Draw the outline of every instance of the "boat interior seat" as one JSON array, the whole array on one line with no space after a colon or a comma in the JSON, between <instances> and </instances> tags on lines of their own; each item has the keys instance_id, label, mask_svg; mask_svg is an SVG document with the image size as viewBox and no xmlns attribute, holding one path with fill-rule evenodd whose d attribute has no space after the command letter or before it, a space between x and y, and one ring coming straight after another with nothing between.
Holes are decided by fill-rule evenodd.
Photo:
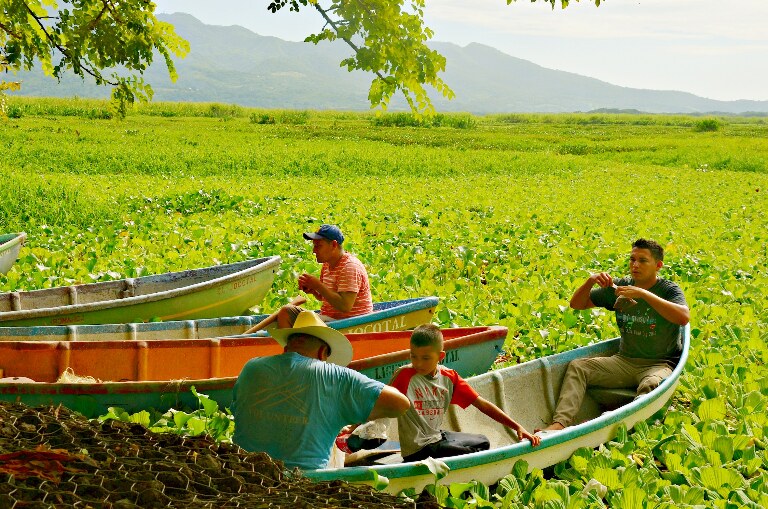
<instances>
[{"instance_id":1,"label":"boat interior seat","mask_svg":"<svg viewBox=\"0 0 768 509\"><path fill-rule=\"evenodd\" d=\"M614 409L630 402L636 397L636 389L592 387L587 390L587 394L597 403L603 408Z\"/></svg>"}]
</instances>

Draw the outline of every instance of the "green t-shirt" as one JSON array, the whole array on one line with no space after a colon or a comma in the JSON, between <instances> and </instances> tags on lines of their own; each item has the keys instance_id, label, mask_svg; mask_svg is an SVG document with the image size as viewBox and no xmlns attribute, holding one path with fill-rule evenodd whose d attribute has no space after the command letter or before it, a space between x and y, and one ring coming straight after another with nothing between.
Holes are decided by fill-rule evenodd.
<instances>
[{"instance_id":1,"label":"green t-shirt","mask_svg":"<svg viewBox=\"0 0 768 509\"><path fill-rule=\"evenodd\" d=\"M614 309L616 294L612 287L598 287L590 290L590 299L595 306L602 307L615 312L617 324L621 335L620 349L619 353L627 357L649 359L661 359L677 362L682 352L682 328L664 318L642 299L637 299L637 304L622 311ZM687 305L683 292L678 285L671 281L659 278L649 291L663 299L678 304ZM630 276L613 280L617 286L634 285L634 280Z\"/></svg>"}]
</instances>

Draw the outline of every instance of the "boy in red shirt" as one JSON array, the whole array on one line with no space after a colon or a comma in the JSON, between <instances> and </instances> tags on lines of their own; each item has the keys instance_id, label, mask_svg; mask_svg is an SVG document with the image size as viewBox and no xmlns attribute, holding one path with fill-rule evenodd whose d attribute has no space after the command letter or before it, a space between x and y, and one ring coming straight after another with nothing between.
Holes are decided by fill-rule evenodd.
<instances>
[{"instance_id":1,"label":"boy in red shirt","mask_svg":"<svg viewBox=\"0 0 768 509\"><path fill-rule=\"evenodd\" d=\"M445 356L442 333L438 327L432 324L424 324L415 329L410 339L411 364L400 368L389 383L409 398L412 407L398 419L398 431L403 461L418 461L429 457L438 458L486 450L491 446L485 435L440 430L442 421L450 403L466 408L471 405L498 422L515 430L519 439L527 439L536 447L540 442L540 437L531 434L494 404L482 397L454 371L438 364Z\"/></svg>"}]
</instances>

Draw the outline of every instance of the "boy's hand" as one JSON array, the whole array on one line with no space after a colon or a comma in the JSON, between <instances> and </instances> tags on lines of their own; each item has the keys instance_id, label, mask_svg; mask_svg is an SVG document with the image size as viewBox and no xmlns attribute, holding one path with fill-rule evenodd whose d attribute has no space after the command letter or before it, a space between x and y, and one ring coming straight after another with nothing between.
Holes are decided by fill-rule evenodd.
<instances>
[{"instance_id":1,"label":"boy's hand","mask_svg":"<svg viewBox=\"0 0 768 509\"><path fill-rule=\"evenodd\" d=\"M519 440L528 439L534 447L539 445L542 439L537 435L532 435L526 430L522 427L516 430Z\"/></svg>"}]
</instances>

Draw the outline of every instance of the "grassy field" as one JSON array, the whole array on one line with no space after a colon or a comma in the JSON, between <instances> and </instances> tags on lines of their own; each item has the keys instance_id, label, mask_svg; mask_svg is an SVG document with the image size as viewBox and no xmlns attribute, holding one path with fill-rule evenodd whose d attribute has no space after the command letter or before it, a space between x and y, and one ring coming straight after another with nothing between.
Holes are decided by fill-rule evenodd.
<instances>
[{"instance_id":1,"label":"grassy field","mask_svg":"<svg viewBox=\"0 0 768 509\"><path fill-rule=\"evenodd\" d=\"M694 344L690 364L670 411L656 431L629 435L650 461L614 466L639 471L642 504L622 507L755 507L768 505L768 461L765 456L768 390L768 308L768 123L762 118L613 115L548 115L444 116L434 126L413 126L410 117L326 112L257 111L223 105L150 104L133 112L123 121L110 120L107 104L94 100L24 100L11 102L11 118L0 123L0 231L28 231L29 240L16 267L0 280L0 291L38 288L176 270L275 254L283 256L282 268L263 308L269 312L296 294L295 275L317 267L301 233L327 221L339 224L348 236L348 247L368 265L376 301L435 294L442 298L437 318L441 325L501 324L510 328L507 349L522 361L618 334L612 317L605 313L575 313L566 307L572 291L594 270L625 274L630 243L639 236L658 239L668 249L663 275L682 285L691 308ZM565 483L575 494L596 472L561 464L557 475L536 485L543 490L554 483ZM613 507L626 503L634 485L612 484L603 502ZM609 449L584 454L616 459Z\"/></svg>"}]
</instances>

